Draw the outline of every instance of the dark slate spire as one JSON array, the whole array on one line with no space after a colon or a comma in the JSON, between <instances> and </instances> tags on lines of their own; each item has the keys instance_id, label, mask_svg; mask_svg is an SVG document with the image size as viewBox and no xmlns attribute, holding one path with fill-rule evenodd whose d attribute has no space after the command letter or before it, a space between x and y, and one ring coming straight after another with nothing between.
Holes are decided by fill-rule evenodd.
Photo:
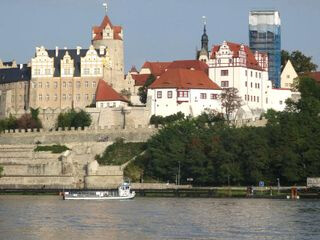
<instances>
[{"instance_id":1,"label":"dark slate spire","mask_svg":"<svg viewBox=\"0 0 320 240\"><path fill-rule=\"evenodd\" d=\"M208 36L206 32L206 19L204 22L204 30L201 40L201 49L205 49L208 53L208 48L209 40Z\"/></svg>"}]
</instances>

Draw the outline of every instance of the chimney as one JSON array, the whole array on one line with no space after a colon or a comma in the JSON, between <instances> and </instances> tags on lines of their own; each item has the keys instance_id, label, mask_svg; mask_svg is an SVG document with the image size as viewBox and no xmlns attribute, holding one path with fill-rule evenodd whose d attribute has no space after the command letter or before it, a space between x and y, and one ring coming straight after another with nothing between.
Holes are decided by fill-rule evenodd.
<instances>
[{"instance_id":1,"label":"chimney","mask_svg":"<svg viewBox=\"0 0 320 240\"><path fill-rule=\"evenodd\" d=\"M77 55L80 55L80 50L83 49L79 46L77 46Z\"/></svg>"},{"instance_id":2,"label":"chimney","mask_svg":"<svg viewBox=\"0 0 320 240\"><path fill-rule=\"evenodd\" d=\"M55 56L58 57L58 53L59 49L56 45L55 52Z\"/></svg>"},{"instance_id":3,"label":"chimney","mask_svg":"<svg viewBox=\"0 0 320 240\"><path fill-rule=\"evenodd\" d=\"M104 46L100 46L99 53L100 51L100 55L104 55L105 53L105 47Z\"/></svg>"}]
</instances>

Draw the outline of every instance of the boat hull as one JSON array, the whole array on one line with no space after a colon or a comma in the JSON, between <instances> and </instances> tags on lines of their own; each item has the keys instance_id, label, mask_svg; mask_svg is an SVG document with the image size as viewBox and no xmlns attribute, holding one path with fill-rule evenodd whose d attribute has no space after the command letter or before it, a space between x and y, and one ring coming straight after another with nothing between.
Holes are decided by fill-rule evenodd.
<instances>
[{"instance_id":1,"label":"boat hull","mask_svg":"<svg viewBox=\"0 0 320 240\"><path fill-rule=\"evenodd\" d=\"M134 199L135 195L136 194L132 194L128 196L108 196L106 197L90 196L91 197L87 196L84 197L80 196L64 195L63 199L66 200L129 200Z\"/></svg>"}]
</instances>

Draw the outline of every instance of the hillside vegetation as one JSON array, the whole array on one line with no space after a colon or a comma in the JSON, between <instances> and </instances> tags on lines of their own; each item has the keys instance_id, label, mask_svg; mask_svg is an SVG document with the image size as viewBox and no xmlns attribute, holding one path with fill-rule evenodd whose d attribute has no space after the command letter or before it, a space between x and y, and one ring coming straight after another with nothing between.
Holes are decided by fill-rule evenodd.
<instances>
[{"instance_id":1,"label":"hillside vegetation","mask_svg":"<svg viewBox=\"0 0 320 240\"><path fill-rule=\"evenodd\" d=\"M127 162L136 156L143 152L145 145L144 143L125 143L123 139L117 139L112 145L108 146L102 155L103 156L96 156L96 159L100 165L121 165Z\"/></svg>"},{"instance_id":2,"label":"hillside vegetation","mask_svg":"<svg viewBox=\"0 0 320 240\"><path fill-rule=\"evenodd\" d=\"M167 125L162 129L147 142L145 154L139 157L128 167L137 169L135 179L144 178L154 179L165 182L175 182L179 164L181 168L181 183L186 183L187 178L192 178L194 185L202 186L225 185L229 183L233 185L257 185L259 181L263 181L267 184L276 184L279 177L281 184L305 184L307 177L320 177L320 86L311 78L301 78L298 88L301 93L301 99L297 102L287 101L287 109L283 112L268 111L265 116L268 120L267 127L248 127L236 128L227 124L221 116L206 114L194 119L186 119Z\"/></svg>"}]
</instances>

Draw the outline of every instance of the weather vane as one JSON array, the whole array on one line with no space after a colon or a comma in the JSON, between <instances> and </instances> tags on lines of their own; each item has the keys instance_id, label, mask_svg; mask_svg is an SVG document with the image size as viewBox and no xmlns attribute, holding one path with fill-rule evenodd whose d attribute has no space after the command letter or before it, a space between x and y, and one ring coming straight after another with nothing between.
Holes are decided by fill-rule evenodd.
<instances>
[{"instance_id":1,"label":"weather vane","mask_svg":"<svg viewBox=\"0 0 320 240\"><path fill-rule=\"evenodd\" d=\"M207 23L206 16L202 16L204 23L205 26Z\"/></svg>"},{"instance_id":2,"label":"weather vane","mask_svg":"<svg viewBox=\"0 0 320 240\"><path fill-rule=\"evenodd\" d=\"M107 16L108 6L107 0L105 0L105 4L104 2L103 5L105 9L105 13Z\"/></svg>"}]
</instances>

